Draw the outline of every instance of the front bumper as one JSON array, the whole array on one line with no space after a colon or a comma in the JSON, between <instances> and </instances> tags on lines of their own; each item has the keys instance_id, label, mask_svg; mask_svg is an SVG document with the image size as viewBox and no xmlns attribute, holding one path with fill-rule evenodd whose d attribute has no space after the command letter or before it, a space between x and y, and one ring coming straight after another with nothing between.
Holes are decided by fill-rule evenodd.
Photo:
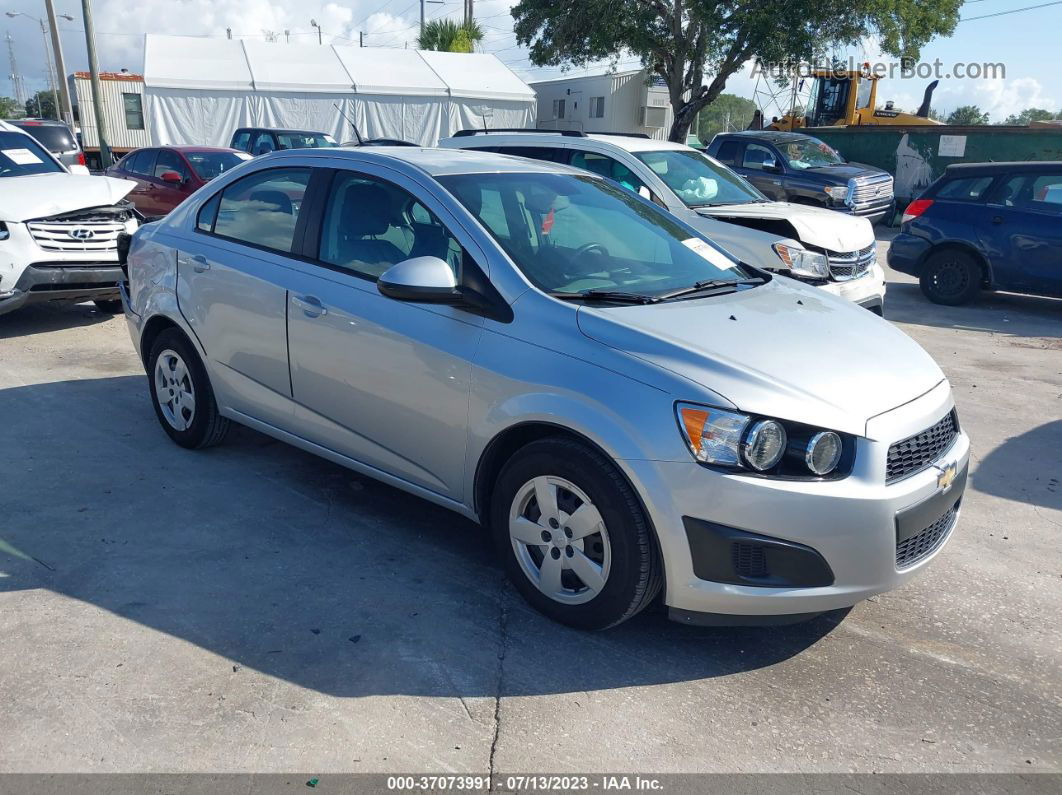
<instances>
[{"instance_id":1,"label":"front bumper","mask_svg":"<svg viewBox=\"0 0 1062 795\"><path fill-rule=\"evenodd\" d=\"M688 623L690 613L758 617L749 621L762 622L766 616L795 616L843 608L902 585L927 566L954 532L955 522L951 522L944 536L911 565L897 565L898 546L909 532L908 512L945 491L940 508L957 507L964 487L958 477L946 490L938 485L939 470L953 465L957 473L965 473L969 459L969 440L961 431L950 447L930 468L887 486L885 482L885 464L889 445L927 428L953 408L949 385L944 383L915 401L868 421L866 437L858 439L855 468L849 477L834 481L786 480L720 473L690 462L627 461L633 480L643 487L643 498L657 529L666 572L666 604ZM689 517L808 548L821 555L833 577L829 584L805 586L789 584L777 587L713 581L697 577L687 529Z\"/></svg>"},{"instance_id":2,"label":"front bumper","mask_svg":"<svg viewBox=\"0 0 1062 795\"><path fill-rule=\"evenodd\" d=\"M26 266L12 290L0 292L0 315L36 302L58 300L64 301L109 300L119 298L118 283L122 278L122 272L115 262L85 263L54 262L50 263L37 263Z\"/></svg>"},{"instance_id":3,"label":"front bumper","mask_svg":"<svg viewBox=\"0 0 1062 795\"><path fill-rule=\"evenodd\" d=\"M819 288L876 312L882 315L885 299L886 287L884 271L879 265L875 264L863 276L847 281L830 281L820 285Z\"/></svg>"}]
</instances>

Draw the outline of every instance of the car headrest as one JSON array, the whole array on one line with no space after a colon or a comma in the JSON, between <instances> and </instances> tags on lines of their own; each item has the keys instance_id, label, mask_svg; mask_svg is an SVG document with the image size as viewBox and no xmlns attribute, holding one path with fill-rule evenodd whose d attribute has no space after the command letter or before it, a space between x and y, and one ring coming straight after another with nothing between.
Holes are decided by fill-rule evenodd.
<instances>
[{"instance_id":1,"label":"car headrest","mask_svg":"<svg viewBox=\"0 0 1062 795\"><path fill-rule=\"evenodd\" d=\"M290 198L284 192L277 190L262 190L254 192L250 195L249 200L268 204L271 211L292 215L293 213L293 206Z\"/></svg>"},{"instance_id":2,"label":"car headrest","mask_svg":"<svg viewBox=\"0 0 1062 795\"><path fill-rule=\"evenodd\" d=\"M388 192L380 186L366 183L352 183L345 189L342 205L342 232L349 237L360 237L383 234L388 229L391 216L391 201Z\"/></svg>"}]
</instances>

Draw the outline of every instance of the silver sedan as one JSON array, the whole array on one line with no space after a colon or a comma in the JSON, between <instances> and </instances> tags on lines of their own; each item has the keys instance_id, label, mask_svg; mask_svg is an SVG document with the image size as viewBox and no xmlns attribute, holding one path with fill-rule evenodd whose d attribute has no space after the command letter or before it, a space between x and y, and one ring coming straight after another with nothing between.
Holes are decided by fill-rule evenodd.
<instances>
[{"instance_id":1,"label":"silver sedan","mask_svg":"<svg viewBox=\"0 0 1062 795\"><path fill-rule=\"evenodd\" d=\"M838 297L739 263L692 227L597 176L542 162L465 151L383 147L282 152L246 163L214 180L161 221L143 227L130 242L123 298L130 332L147 370L152 404L164 431L179 445L196 449L221 442L232 421L243 424L478 520L489 528L512 583L535 608L563 623L589 629L610 627L636 614L661 594L674 619L696 623L790 621L838 608L902 584L937 555L957 524L969 454L947 381L929 355L893 326Z\"/></svg>"}]
</instances>

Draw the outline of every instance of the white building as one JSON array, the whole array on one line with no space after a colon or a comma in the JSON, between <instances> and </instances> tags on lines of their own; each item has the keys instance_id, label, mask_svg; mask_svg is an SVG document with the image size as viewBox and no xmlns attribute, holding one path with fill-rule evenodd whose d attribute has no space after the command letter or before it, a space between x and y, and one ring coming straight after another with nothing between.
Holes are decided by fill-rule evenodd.
<instances>
[{"instance_id":1,"label":"white building","mask_svg":"<svg viewBox=\"0 0 1062 795\"><path fill-rule=\"evenodd\" d=\"M151 145L181 144L228 145L235 128L253 126L315 130L330 134L341 142L355 138L350 122L355 122L362 137L397 138L429 146L465 127L534 127L535 93L494 55L450 53L397 49L276 43L148 34L146 38L143 75L145 113Z\"/></svg>"},{"instance_id":2,"label":"white building","mask_svg":"<svg viewBox=\"0 0 1062 795\"><path fill-rule=\"evenodd\" d=\"M109 143L116 157L137 148L149 145L150 141L144 113L144 88L143 77L124 70L120 72L104 72L99 75L103 100L102 104ZM88 72L75 72L67 78L72 102L76 111L80 128L82 146L90 160L94 161L98 157L99 139L92 97L90 76Z\"/></svg>"},{"instance_id":3,"label":"white building","mask_svg":"<svg viewBox=\"0 0 1062 795\"><path fill-rule=\"evenodd\" d=\"M537 127L547 129L572 129L584 132L634 132L645 133L656 139L666 139L673 120L673 115L667 89L658 78L651 78L644 69L611 74L576 76L531 83L538 100Z\"/></svg>"}]
</instances>

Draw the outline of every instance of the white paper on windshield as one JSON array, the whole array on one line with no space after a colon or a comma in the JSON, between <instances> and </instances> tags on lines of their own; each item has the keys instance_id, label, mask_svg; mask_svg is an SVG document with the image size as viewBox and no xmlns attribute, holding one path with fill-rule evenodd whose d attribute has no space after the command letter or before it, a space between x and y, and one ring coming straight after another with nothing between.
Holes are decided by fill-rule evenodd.
<instances>
[{"instance_id":1,"label":"white paper on windshield","mask_svg":"<svg viewBox=\"0 0 1062 795\"><path fill-rule=\"evenodd\" d=\"M233 152L237 157L244 160L249 160L253 159L251 155L245 152Z\"/></svg>"},{"instance_id":2,"label":"white paper on windshield","mask_svg":"<svg viewBox=\"0 0 1062 795\"><path fill-rule=\"evenodd\" d=\"M43 161L28 149L22 148L15 148L2 150L4 154L14 163L20 165L28 165L42 163Z\"/></svg>"},{"instance_id":3,"label":"white paper on windshield","mask_svg":"<svg viewBox=\"0 0 1062 795\"><path fill-rule=\"evenodd\" d=\"M725 270L735 267L737 263L704 241L698 238L690 238L683 241L684 245L718 268Z\"/></svg>"}]
</instances>

